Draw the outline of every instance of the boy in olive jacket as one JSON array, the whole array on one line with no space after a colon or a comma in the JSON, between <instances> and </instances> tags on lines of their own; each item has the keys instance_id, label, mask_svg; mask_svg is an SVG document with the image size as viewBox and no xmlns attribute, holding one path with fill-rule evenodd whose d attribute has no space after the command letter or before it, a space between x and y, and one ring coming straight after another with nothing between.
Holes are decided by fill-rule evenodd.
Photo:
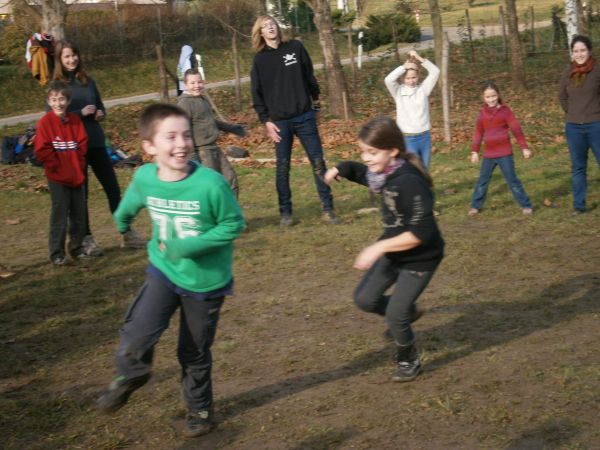
<instances>
[{"instance_id":1,"label":"boy in olive jacket","mask_svg":"<svg viewBox=\"0 0 600 450\"><path fill-rule=\"evenodd\" d=\"M220 131L229 132L241 137L246 136L246 131L242 125L226 123L215 119L210 103L204 95L204 81L198 69L190 69L185 72L184 79L185 91L178 99L178 104L190 117L195 149L202 165L217 171L227 180L237 197L239 193L239 187L236 174L232 166L223 152L216 143L219 136Z\"/></svg>"}]
</instances>

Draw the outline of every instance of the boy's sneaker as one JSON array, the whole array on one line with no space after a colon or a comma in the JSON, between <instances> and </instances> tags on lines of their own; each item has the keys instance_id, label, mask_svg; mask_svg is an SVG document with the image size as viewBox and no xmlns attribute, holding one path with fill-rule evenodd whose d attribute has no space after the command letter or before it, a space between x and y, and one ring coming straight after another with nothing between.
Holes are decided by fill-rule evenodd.
<instances>
[{"instance_id":1,"label":"boy's sneaker","mask_svg":"<svg viewBox=\"0 0 600 450\"><path fill-rule=\"evenodd\" d=\"M417 349L413 344L409 346L402 346L398 347L396 372L392 376L392 381L405 382L414 380L421 372L421 364Z\"/></svg>"},{"instance_id":2,"label":"boy's sneaker","mask_svg":"<svg viewBox=\"0 0 600 450\"><path fill-rule=\"evenodd\" d=\"M190 411L186 414L185 431L185 435L188 437L196 437L204 435L210 432L214 426L212 418L212 412L209 410L204 410L202 411Z\"/></svg>"},{"instance_id":3,"label":"boy's sneaker","mask_svg":"<svg viewBox=\"0 0 600 450\"><path fill-rule=\"evenodd\" d=\"M526 215L532 215L533 213L533 209L531 208L523 208L522 211L523 214Z\"/></svg>"},{"instance_id":4,"label":"boy's sneaker","mask_svg":"<svg viewBox=\"0 0 600 450\"><path fill-rule=\"evenodd\" d=\"M115 378L108 388L99 398L96 403L98 411L105 413L111 413L116 411L125 405L133 392L143 386L150 378L150 373L142 376L127 380L124 376L119 376Z\"/></svg>"},{"instance_id":5,"label":"boy's sneaker","mask_svg":"<svg viewBox=\"0 0 600 450\"><path fill-rule=\"evenodd\" d=\"M282 214L280 220L280 226L283 227L288 227L293 225L293 218L291 214Z\"/></svg>"},{"instance_id":6,"label":"boy's sneaker","mask_svg":"<svg viewBox=\"0 0 600 450\"><path fill-rule=\"evenodd\" d=\"M82 252L74 254L71 255L73 259L75 259L81 261L86 261L91 259L93 257L89 255L87 255L83 250Z\"/></svg>"},{"instance_id":7,"label":"boy's sneaker","mask_svg":"<svg viewBox=\"0 0 600 450\"><path fill-rule=\"evenodd\" d=\"M147 241L144 239L132 229L131 229L121 235L121 242L120 247L123 248L141 249L146 247Z\"/></svg>"},{"instance_id":8,"label":"boy's sneaker","mask_svg":"<svg viewBox=\"0 0 600 450\"><path fill-rule=\"evenodd\" d=\"M92 235L86 235L83 240L82 243L83 252L87 255L91 257L98 257L103 255L103 251L101 249L96 243Z\"/></svg>"},{"instance_id":9,"label":"boy's sneaker","mask_svg":"<svg viewBox=\"0 0 600 450\"><path fill-rule=\"evenodd\" d=\"M469 217L470 216L474 216L478 214L479 214L479 210L475 208L470 208L468 212Z\"/></svg>"},{"instance_id":10,"label":"boy's sneaker","mask_svg":"<svg viewBox=\"0 0 600 450\"><path fill-rule=\"evenodd\" d=\"M323 212L322 219L325 223L329 224L336 225L341 223L339 219L337 217L334 211L330 210L331 211L327 211Z\"/></svg>"},{"instance_id":11,"label":"boy's sneaker","mask_svg":"<svg viewBox=\"0 0 600 450\"><path fill-rule=\"evenodd\" d=\"M51 263L55 266L64 266L66 263L66 258L63 256L57 256L51 259Z\"/></svg>"}]
</instances>

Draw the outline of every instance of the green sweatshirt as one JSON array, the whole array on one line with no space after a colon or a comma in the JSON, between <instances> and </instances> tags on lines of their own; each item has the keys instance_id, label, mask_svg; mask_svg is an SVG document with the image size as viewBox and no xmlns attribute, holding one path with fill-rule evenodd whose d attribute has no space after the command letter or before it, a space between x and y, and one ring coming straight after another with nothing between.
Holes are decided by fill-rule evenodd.
<instances>
[{"instance_id":1,"label":"green sweatshirt","mask_svg":"<svg viewBox=\"0 0 600 450\"><path fill-rule=\"evenodd\" d=\"M219 173L196 164L196 170L186 178L176 182L165 182L158 178L156 164L151 163L138 168L114 216L119 232L126 232L130 224L142 208L147 208L153 223L152 237L148 244L149 261L177 286L193 292L208 292L223 287L232 280L233 241L244 230L244 221L241 210L230 187ZM164 250L159 249L162 242L165 246Z\"/></svg>"}]
</instances>

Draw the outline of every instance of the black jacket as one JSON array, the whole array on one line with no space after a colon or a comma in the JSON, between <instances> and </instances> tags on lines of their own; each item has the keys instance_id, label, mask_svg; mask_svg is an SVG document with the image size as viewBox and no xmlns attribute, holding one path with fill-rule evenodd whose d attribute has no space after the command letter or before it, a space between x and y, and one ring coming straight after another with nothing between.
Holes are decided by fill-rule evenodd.
<instances>
[{"instance_id":1,"label":"black jacket","mask_svg":"<svg viewBox=\"0 0 600 450\"><path fill-rule=\"evenodd\" d=\"M304 46L298 40L292 40L288 42L282 42L276 50L267 46L255 55L251 72L251 88L253 100L253 106L262 122L290 119L306 112L312 108L311 98L318 101L320 90L314 74L312 62Z\"/></svg>"},{"instance_id":2,"label":"black jacket","mask_svg":"<svg viewBox=\"0 0 600 450\"><path fill-rule=\"evenodd\" d=\"M382 200L381 208L384 231L379 240L390 238L401 234L407 231L411 232L421 241L420 245L407 251L391 252L385 255L396 265L409 270L426 271L433 271L443 258L444 242L434 217L433 210L434 199L433 194L426 180L416 167L406 161L402 166L388 176L381 192ZM368 186L367 177L367 166L359 162L348 161L340 163L337 167L341 176L351 181Z\"/></svg>"}]
</instances>

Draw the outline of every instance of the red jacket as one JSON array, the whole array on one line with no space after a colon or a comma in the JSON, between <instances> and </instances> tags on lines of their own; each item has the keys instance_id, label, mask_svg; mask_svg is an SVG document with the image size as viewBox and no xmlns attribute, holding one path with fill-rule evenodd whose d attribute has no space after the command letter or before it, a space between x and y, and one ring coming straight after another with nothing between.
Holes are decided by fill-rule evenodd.
<instances>
[{"instance_id":1,"label":"red jacket","mask_svg":"<svg viewBox=\"0 0 600 450\"><path fill-rule=\"evenodd\" d=\"M87 149L87 135L80 118L73 113L67 113L65 118L61 118L50 110L40 120L37 125L34 144L35 148L35 157L43 164L46 176L50 180L71 187L78 187L82 185L85 179L85 169L86 165L85 156Z\"/></svg>"},{"instance_id":2,"label":"red jacket","mask_svg":"<svg viewBox=\"0 0 600 450\"><path fill-rule=\"evenodd\" d=\"M489 107L486 105L481 109L477 119L475 132L473 137L472 146L472 152L479 152L482 139L484 142L483 158L498 158L511 155L513 154L511 141L508 130L511 130L522 150L528 148L528 146L520 124L509 107L505 105L500 105L497 107Z\"/></svg>"}]
</instances>

